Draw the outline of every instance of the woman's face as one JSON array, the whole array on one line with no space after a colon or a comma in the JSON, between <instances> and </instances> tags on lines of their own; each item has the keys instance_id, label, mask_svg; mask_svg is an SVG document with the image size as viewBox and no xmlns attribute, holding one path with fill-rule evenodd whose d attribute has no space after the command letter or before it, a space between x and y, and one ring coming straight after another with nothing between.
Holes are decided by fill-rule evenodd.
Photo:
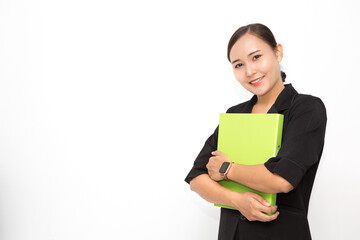
<instances>
[{"instance_id":1,"label":"woman's face","mask_svg":"<svg viewBox=\"0 0 360 240\"><path fill-rule=\"evenodd\" d=\"M272 92L275 92L283 88L279 64L282 58L282 47L279 43L275 52L266 42L254 35L246 34L239 38L230 51L230 60L232 64L233 70L236 78L245 89L258 96L264 96Z\"/></svg>"}]
</instances>

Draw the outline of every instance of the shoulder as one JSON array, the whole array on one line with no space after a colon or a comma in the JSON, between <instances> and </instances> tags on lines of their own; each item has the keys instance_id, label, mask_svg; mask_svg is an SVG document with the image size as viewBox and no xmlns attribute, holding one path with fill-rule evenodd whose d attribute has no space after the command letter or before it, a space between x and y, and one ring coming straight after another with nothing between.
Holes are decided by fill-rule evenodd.
<instances>
[{"instance_id":1,"label":"shoulder","mask_svg":"<svg viewBox=\"0 0 360 240\"><path fill-rule=\"evenodd\" d=\"M226 113L241 113L245 112L245 110L250 103L250 100L247 101L236 105L235 105L227 109Z\"/></svg>"},{"instance_id":2,"label":"shoulder","mask_svg":"<svg viewBox=\"0 0 360 240\"><path fill-rule=\"evenodd\" d=\"M313 103L320 103L324 105L322 100L318 97L312 95L306 94L299 94L301 93L297 94L294 100L294 104L296 102L308 103L306 102Z\"/></svg>"},{"instance_id":3,"label":"shoulder","mask_svg":"<svg viewBox=\"0 0 360 240\"><path fill-rule=\"evenodd\" d=\"M322 100L318 97L312 95L306 94L297 94L294 99L292 106L294 108L300 108L308 110L310 110L314 109L326 111L325 105Z\"/></svg>"},{"instance_id":4,"label":"shoulder","mask_svg":"<svg viewBox=\"0 0 360 240\"><path fill-rule=\"evenodd\" d=\"M309 115L313 117L311 118L318 118L319 120L326 121L326 109L325 105L322 100L318 97L312 95L306 94L297 94L292 103L289 110L290 114L290 116L296 116Z\"/></svg>"}]
</instances>

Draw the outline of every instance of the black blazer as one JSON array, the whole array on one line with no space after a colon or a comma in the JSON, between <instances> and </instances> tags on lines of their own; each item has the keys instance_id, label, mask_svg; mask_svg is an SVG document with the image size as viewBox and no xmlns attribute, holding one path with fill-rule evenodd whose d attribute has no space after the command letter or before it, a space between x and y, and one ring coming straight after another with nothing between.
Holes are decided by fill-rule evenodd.
<instances>
[{"instance_id":1,"label":"black blazer","mask_svg":"<svg viewBox=\"0 0 360 240\"><path fill-rule=\"evenodd\" d=\"M277 203L280 214L276 220L264 223L259 221L249 222L239 211L222 208L221 213L219 229L219 239L234 239L259 240L264 239L289 240L306 240L311 239L310 231L307 218L310 195L316 173L322 153L327 119L325 107L321 99L310 95L298 94L291 84L286 84L284 89L280 94L268 113L279 113L284 115L282 145L276 157L271 158L265 163L265 167L271 172L279 175L291 183L295 189L288 193L279 193L277 196ZM207 172L206 164L211 156L211 152L217 149L218 126L214 132L206 141L204 146L195 160L193 167L188 174L185 180L188 184L194 178ZM226 113L250 113L257 100L256 94L249 101L239 104L228 109Z\"/></svg>"}]
</instances>

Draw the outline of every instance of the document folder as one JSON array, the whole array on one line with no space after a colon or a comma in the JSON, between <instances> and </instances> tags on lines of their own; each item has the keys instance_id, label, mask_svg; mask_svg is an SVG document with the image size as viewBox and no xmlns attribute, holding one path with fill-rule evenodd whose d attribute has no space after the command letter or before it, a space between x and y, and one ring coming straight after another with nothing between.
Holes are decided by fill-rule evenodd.
<instances>
[{"instance_id":1,"label":"document folder","mask_svg":"<svg viewBox=\"0 0 360 240\"><path fill-rule=\"evenodd\" d=\"M283 123L283 115L279 114L261 114L239 113L221 113L220 117L218 137L218 150L226 154L232 162L245 165L250 165L263 164L270 158L276 156L281 146ZM257 191L241 184L230 180L223 180L218 182L223 186L234 191L241 192L246 192L250 191L259 194L273 206L276 204L276 193L265 193ZM218 204L215 204L215 206L233 209L232 207Z\"/></svg>"}]
</instances>

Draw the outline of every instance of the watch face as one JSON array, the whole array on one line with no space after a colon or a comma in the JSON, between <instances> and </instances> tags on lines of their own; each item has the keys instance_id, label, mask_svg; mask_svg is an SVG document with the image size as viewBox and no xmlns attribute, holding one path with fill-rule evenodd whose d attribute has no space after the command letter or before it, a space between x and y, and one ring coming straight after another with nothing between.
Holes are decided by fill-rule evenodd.
<instances>
[{"instance_id":1,"label":"watch face","mask_svg":"<svg viewBox=\"0 0 360 240\"><path fill-rule=\"evenodd\" d=\"M220 173L223 174L226 172L230 164L230 162L223 162L223 163L219 170Z\"/></svg>"}]
</instances>

